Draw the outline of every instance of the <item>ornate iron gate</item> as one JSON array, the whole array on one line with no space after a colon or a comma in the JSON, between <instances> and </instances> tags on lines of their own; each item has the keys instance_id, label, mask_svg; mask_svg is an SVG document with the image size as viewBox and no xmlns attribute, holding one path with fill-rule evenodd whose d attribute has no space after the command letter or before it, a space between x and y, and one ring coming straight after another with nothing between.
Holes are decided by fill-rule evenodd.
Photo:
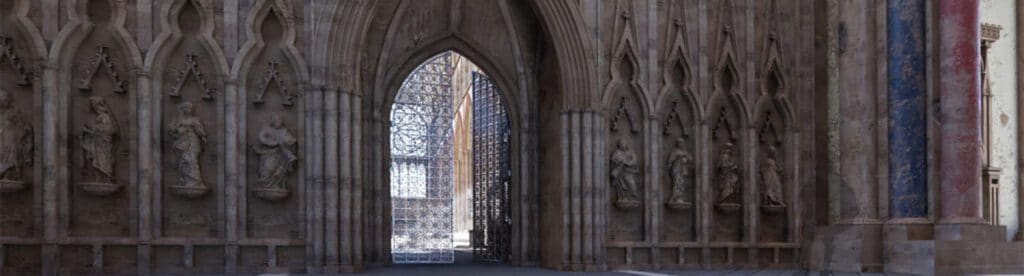
<instances>
[{"instance_id":1,"label":"ornate iron gate","mask_svg":"<svg viewBox=\"0 0 1024 276\"><path fill-rule=\"evenodd\" d=\"M451 52L445 52L424 63L406 79L396 97L391 113L391 165L390 170L392 209L392 259L394 263L454 263L453 244L453 196L453 132L452 125L453 113L452 76L454 72Z\"/></svg>"},{"instance_id":2,"label":"ornate iron gate","mask_svg":"<svg viewBox=\"0 0 1024 276\"><path fill-rule=\"evenodd\" d=\"M508 115L497 88L493 82L485 75L473 72L472 79L473 105L472 120L473 152L473 228L471 236L474 258L478 261L503 262L509 260L511 240L510 177L509 145L510 131Z\"/></svg>"}]
</instances>

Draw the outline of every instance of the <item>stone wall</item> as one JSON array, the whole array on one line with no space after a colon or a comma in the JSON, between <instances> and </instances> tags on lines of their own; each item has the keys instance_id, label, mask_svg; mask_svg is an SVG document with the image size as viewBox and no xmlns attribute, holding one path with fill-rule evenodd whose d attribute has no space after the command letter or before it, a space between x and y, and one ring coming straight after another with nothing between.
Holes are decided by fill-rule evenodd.
<instances>
[{"instance_id":1,"label":"stone wall","mask_svg":"<svg viewBox=\"0 0 1024 276\"><path fill-rule=\"evenodd\" d=\"M1009 230L979 225L980 185L974 181L975 113L976 90L967 80L976 79L973 23L973 1L911 1L597 0L593 1L431 0L334 1L330 0L0 0L0 253L0 274L348 272L391 263L390 110L401 82L422 62L444 51L454 51L473 61L498 87L510 115L511 227L508 263L565 270L795 268L857 272L947 272L1022 271L1020 243L1007 243L1003 238L1019 231L1018 123L1014 73L1015 30L1010 1L984 1L984 21L1002 25L1004 35L992 48L996 164L1003 168L1001 219ZM979 253L961 264L956 254L968 250Z\"/></svg>"},{"instance_id":2,"label":"stone wall","mask_svg":"<svg viewBox=\"0 0 1024 276\"><path fill-rule=\"evenodd\" d=\"M999 221L1001 225L1007 226L1008 238L1012 238L1019 230L1018 201L1019 178L1018 169L1019 142L1018 135L1018 117L1017 48L1016 3L1012 1L998 1L984 0L982 4L982 10L981 19L984 23L995 24L1001 27L999 39L993 43L988 55L988 66L990 88L993 94L991 114L993 122L992 127L993 158L992 162L993 166L1001 168L999 199Z\"/></svg>"}]
</instances>

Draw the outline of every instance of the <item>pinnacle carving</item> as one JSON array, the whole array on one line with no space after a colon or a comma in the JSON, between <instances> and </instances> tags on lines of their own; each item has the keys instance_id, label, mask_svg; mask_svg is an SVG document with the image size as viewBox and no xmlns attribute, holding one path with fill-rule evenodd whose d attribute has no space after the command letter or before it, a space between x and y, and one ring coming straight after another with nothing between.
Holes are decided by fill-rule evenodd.
<instances>
[{"instance_id":1,"label":"pinnacle carving","mask_svg":"<svg viewBox=\"0 0 1024 276\"><path fill-rule=\"evenodd\" d=\"M181 97L181 90L190 75L194 76L196 80L203 92L202 99L208 101L213 99L213 94L217 91L209 86L200 69L196 60L197 56L193 52L186 55L185 67L177 72L178 73L175 86L170 93L170 97Z\"/></svg>"},{"instance_id":2,"label":"pinnacle carving","mask_svg":"<svg viewBox=\"0 0 1024 276\"><path fill-rule=\"evenodd\" d=\"M7 63L12 66L17 76L16 85L21 86L27 86L31 85L31 79L32 75L26 67L19 56L18 57L11 42L11 37L0 35L0 63Z\"/></svg>"},{"instance_id":3,"label":"pinnacle carving","mask_svg":"<svg viewBox=\"0 0 1024 276\"><path fill-rule=\"evenodd\" d=\"M280 75L280 71L278 70L279 62L276 60L271 60L267 62L267 67L258 90L253 101L254 104L263 104L266 93L271 84L276 84L280 92L284 98L283 106L293 106L294 95L288 91L288 87L285 81Z\"/></svg>"},{"instance_id":4,"label":"pinnacle carving","mask_svg":"<svg viewBox=\"0 0 1024 276\"><path fill-rule=\"evenodd\" d=\"M679 100L673 100L671 105L671 109L662 127L663 131L663 135L667 136L671 136L670 130L670 126L674 123L678 124L682 130L680 134L684 138L689 137L689 133L687 133L685 126L684 118L680 112L680 104Z\"/></svg>"},{"instance_id":5,"label":"pinnacle carving","mask_svg":"<svg viewBox=\"0 0 1024 276\"><path fill-rule=\"evenodd\" d=\"M98 46L92 59L83 71L83 77L80 81L79 86L79 90L86 91L91 91L92 80L101 68L106 69L107 72L113 85L113 92L118 93L125 93L126 91L125 87L126 85L117 72L115 66L114 60L109 57L109 48L105 46Z\"/></svg>"}]
</instances>

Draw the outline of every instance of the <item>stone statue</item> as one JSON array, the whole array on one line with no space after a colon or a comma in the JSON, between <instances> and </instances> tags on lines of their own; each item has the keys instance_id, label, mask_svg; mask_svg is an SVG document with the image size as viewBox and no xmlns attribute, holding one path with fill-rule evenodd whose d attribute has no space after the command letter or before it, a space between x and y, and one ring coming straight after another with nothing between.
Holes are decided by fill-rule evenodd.
<instances>
[{"instance_id":1,"label":"stone statue","mask_svg":"<svg viewBox=\"0 0 1024 276\"><path fill-rule=\"evenodd\" d=\"M766 206L780 207L785 206L783 198L783 191L781 178L782 172L777 163L775 156L776 150L774 146L770 146L767 151L766 156L763 161L760 172L761 181L764 185L763 190L763 205Z\"/></svg>"},{"instance_id":2,"label":"stone statue","mask_svg":"<svg viewBox=\"0 0 1024 276\"><path fill-rule=\"evenodd\" d=\"M719 154L717 169L716 167L719 186L719 195L717 200L719 204L725 204L730 198L734 196L737 191L740 178L739 166L735 163L734 146L731 142L726 142Z\"/></svg>"},{"instance_id":3,"label":"stone statue","mask_svg":"<svg viewBox=\"0 0 1024 276\"><path fill-rule=\"evenodd\" d=\"M617 147L611 157L611 177L612 185L615 190L617 198L615 202L616 206L622 209L629 209L639 206L639 197L637 188L637 184L639 176L639 170L638 159L635 152L631 149L628 143L625 139L620 139L617 143Z\"/></svg>"},{"instance_id":4,"label":"stone statue","mask_svg":"<svg viewBox=\"0 0 1024 276\"><path fill-rule=\"evenodd\" d=\"M114 172L115 168L115 140L119 135L119 126L112 112L104 98L97 96L89 97L91 108L95 115L92 121L86 123L81 131L80 140L80 145L83 151L83 159L82 166L91 183L98 184L114 184L115 176Z\"/></svg>"},{"instance_id":5,"label":"stone statue","mask_svg":"<svg viewBox=\"0 0 1024 276\"><path fill-rule=\"evenodd\" d=\"M178 106L181 114L176 122L172 123L170 127L170 134L173 139L173 148L178 151L179 182L178 186L196 188L205 187L200 169L200 156L207 141L207 134L204 126L201 120L195 114L194 106L189 102L184 102Z\"/></svg>"},{"instance_id":6,"label":"stone statue","mask_svg":"<svg viewBox=\"0 0 1024 276\"><path fill-rule=\"evenodd\" d=\"M692 174L691 172L693 160L690 154L684 149L685 145L685 140L681 139L677 139L675 149L671 152L667 161L667 165L671 178L672 187L667 205L671 208L676 209L684 209L690 207L692 204L686 200L686 190Z\"/></svg>"},{"instance_id":7,"label":"stone statue","mask_svg":"<svg viewBox=\"0 0 1024 276\"><path fill-rule=\"evenodd\" d=\"M282 118L278 114L272 115L269 123L260 130L257 139L257 143L251 147L259 157L258 183L265 189L280 190L286 190L287 177L294 171L298 158L294 150L297 140L284 125Z\"/></svg>"},{"instance_id":8,"label":"stone statue","mask_svg":"<svg viewBox=\"0 0 1024 276\"><path fill-rule=\"evenodd\" d=\"M8 92L0 89L0 192L11 192L20 190L26 186L23 180L24 168L32 165L34 144L33 137L33 129L30 123L26 121L20 112L14 108L13 98Z\"/></svg>"}]
</instances>

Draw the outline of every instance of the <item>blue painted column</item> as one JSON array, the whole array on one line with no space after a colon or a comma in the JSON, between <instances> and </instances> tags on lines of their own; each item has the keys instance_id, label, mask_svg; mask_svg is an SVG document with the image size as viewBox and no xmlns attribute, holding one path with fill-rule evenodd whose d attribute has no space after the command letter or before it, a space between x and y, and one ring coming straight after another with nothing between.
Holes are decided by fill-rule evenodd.
<instances>
[{"instance_id":1,"label":"blue painted column","mask_svg":"<svg viewBox=\"0 0 1024 276\"><path fill-rule=\"evenodd\" d=\"M890 209L891 219L912 221L926 218L928 213L926 118L926 91L925 0L891 0L887 2L888 76L888 122Z\"/></svg>"}]
</instances>

